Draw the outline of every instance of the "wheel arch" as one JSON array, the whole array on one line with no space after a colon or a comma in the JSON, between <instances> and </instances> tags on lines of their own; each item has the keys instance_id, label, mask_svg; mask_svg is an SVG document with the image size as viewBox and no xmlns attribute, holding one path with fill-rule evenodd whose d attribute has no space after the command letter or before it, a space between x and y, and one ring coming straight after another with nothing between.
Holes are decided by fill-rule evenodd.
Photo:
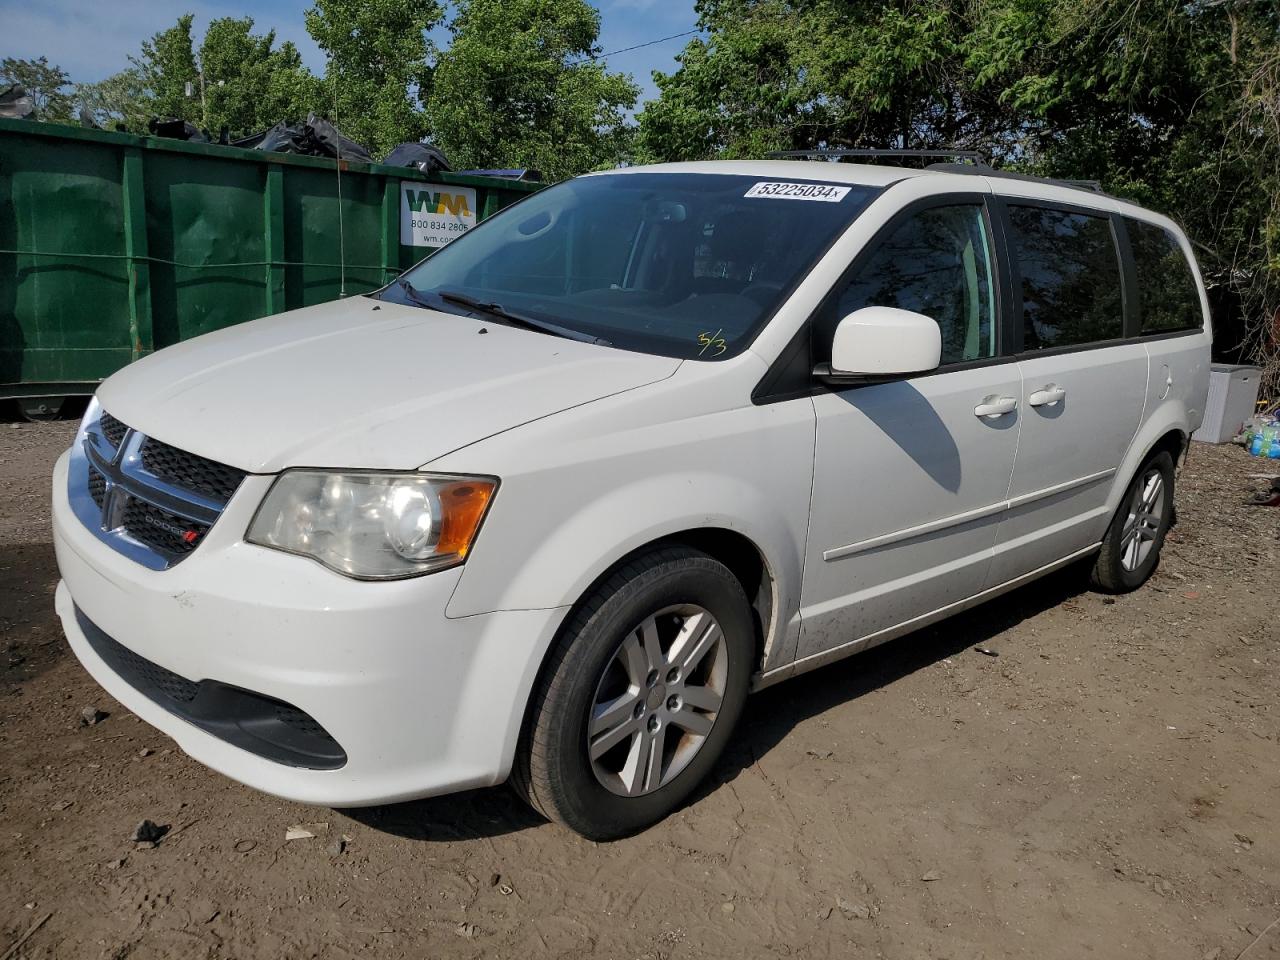
<instances>
[{"instance_id":1,"label":"wheel arch","mask_svg":"<svg viewBox=\"0 0 1280 960\"><path fill-rule=\"evenodd\" d=\"M1143 463L1153 454L1159 451L1168 451L1176 467L1189 448L1189 437L1185 431L1177 427L1168 431L1156 440L1142 459Z\"/></svg>"},{"instance_id":2,"label":"wheel arch","mask_svg":"<svg viewBox=\"0 0 1280 960\"><path fill-rule=\"evenodd\" d=\"M763 550L743 533L720 527L705 527L685 530L646 545L642 550L653 550L671 544L681 544L705 553L725 565L734 575L742 586L750 607L754 627L755 669L759 670L763 664L765 653L776 636L779 627L774 613L779 607L776 592L776 580Z\"/></svg>"},{"instance_id":3,"label":"wheel arch","mask_svg":"<svg viewBox=\"0 0 1280 960\"><path fill-rule=\"evenodd\" d=\"M1116 510L1141 466L1156 452L1163 450L1170 453L1176 467L1189 449L1189 432L1184 410L1166 411L1164 416L1149 419L1138 431L1114 479L1108 504L1112 511Z\"/></svg>"},{"instance_id":4,"label":"wheel arch","mask_svg":"<svg viewBox=\"0 0 1280 960\"><path fill-rule=\"evenodd\" d=\"M613 575L615 571L637 557L670 546L682 545L706 554L726 566L742 586L751 608L755 632L755 670L760 668L771 642L776 640L780 625L777 581L764 552L752 539L740 531L717 526L687 528L657 537L626 552L611 562L580 592L564 622L569 623L577 609L599 585Z\"/></svg>"}]
</instances>

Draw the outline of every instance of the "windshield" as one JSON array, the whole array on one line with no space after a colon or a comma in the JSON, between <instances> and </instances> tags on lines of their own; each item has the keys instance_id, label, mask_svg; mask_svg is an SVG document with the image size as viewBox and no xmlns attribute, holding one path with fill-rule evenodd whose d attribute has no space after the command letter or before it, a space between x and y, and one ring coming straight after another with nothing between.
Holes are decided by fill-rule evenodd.
<instances>
[{"instance_id":1,"label":"windshield","mask_svg":"<svg viewBox=\"0 0 1280 960\"><path fill-rule=\"evenodd\" d=\"M378 294L385 299L479 314L503 323L500 313L478 309L485 305L626 349L689 359L724 360L744 350L805 273L877 192L874 188L809 180L767 181L755 176L673 173L637 173L589 176L555 185L485 221L407 272L402 280Z\"/></svg>"}]
</instances>

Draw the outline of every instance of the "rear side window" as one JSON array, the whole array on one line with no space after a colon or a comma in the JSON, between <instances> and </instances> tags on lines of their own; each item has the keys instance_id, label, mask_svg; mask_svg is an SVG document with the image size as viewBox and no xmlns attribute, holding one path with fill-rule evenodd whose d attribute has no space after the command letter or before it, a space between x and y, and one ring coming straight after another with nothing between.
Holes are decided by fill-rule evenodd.
<instances>
[{"instance_id":1,"label":"rear side window","mask_svg":"<svg viewBox=\"0 0 1280 960\"><path fill-rule=\"evenodd\" d=\"M1121 338L1124 332L1120 265L1108 218L1042 207L1009 206L1013 243L1022 285L1025 351L1048 349Z\"/></svg>"},{"instance_id":2,"label":"rear side window","mask_svg":"<svg viewBox=\"0 0 1280 960\"><path fill-rule=\"evenodd\" d=\"M1199 328L1204 324L1198 288L1187 259L1175 237L1160 226L1128 218L1126 225L1135 262L1142 333L1147 334Z\"/></svg>"},{"instance_id":3,"label":"rear side window","mask_svg":"<svg viewBox=\"0 0 1280 960\"><path fill-rule=\"evenodd\" d=\"M958 205L927 208L907 218L874 248L840 295L829 324L832 334L837 320L866 306L885 306L913 311L931 317L939 324L942 340L941 364L989 358L995 351L995 303L989 245L982 206Z\"/></svg>"}]
</instances>

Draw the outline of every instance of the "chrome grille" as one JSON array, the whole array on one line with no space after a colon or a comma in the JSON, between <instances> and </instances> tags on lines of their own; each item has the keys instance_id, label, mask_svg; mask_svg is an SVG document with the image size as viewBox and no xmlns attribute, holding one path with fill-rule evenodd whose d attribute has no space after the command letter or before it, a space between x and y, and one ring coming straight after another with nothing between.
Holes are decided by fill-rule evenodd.
<instances>
[{"instance_id":1,"label":"chrome grille","mask_svg":"<svg viewBox=\"0 0 1280 960\"><path fill-rule=\"evenodd\" d=\"M245 472L178 449L148 437L143 440L140 452L144 468L150 473L185 489L197 491L225 504L238 487L245 476Z\"/></svg>"},{"instance_id":2,"label":"chrome grille","mask_svg":"<svg viewBox=\"0 0 1280 960\"><path fill-rule=\"evenodd\" d=\"M78 443L73 447L69 483L69 498L78 518L106 544L149 568L163 570L181 561L197 548L246 475L243 471L167 445L133 430L105 412L89 420Z\"/></svg>"},{"instance_id":3,"label":"chrome grille","mask_svg":"<svg viewBox=\"0 0 1280 960\"><path fill-rule=\"evenodd\" d=\"M106 486L107 486L105 476L96 470L91 468L88 475L88 490L96 506L100 509L105 506Z\"/></svg>"},{"instance_id":4,"label":"chrome grille","mask_svg":"<svg viewBox=\"0 0 1280 960\"><path fill-rule=\"evenodd\" d=\"M101 415L99 421L99 427L103 435L113 449L118 449L128 428L123 423L104 411Z\"/></svg>"}]
</instances>

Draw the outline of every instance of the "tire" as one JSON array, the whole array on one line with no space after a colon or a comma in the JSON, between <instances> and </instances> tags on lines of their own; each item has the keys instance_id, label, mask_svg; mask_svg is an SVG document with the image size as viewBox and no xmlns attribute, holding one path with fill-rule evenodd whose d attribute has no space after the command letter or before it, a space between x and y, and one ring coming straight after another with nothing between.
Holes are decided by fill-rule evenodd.
<instances>
[{"instance_id":1,"label":"tire","mask_svg":"<svg viewBox=\"0 0 1280 960\"><path fill-rule=\"evenodd\" d=\"M68 397L58 396L51 397L40 397L20 398L17 403L20 416L28 422L53 422L63 418L63 411L67 404Z\"/></svg>"},{"instance_id":2,"label":"tire","mask_svg":"<svg viewBox=\"0 0 1280 960\"><path fill-rule=\"evenodd\" d=\"M1091 584L1098 589L1112 594L1134 591L1148 580L1158 565L1161 549L1172 521L1175 476L1173 458L1166 450L1149 457L1137 472L1108 528L1091 574ZM1158 503L1152 504L1153 489Z\"/></svg>"},{"instance_id":3,"label":"tire","mask_svg":"<svg viewBox=\"0 0 1280 960\"><path fill-rule=\"evenodd\" d=\"M749 606L741 584L723 564L698 551L674 545L632 558L584 597L563 630L535 688L513 770L512 785L540 813L591 840L614 840L652 825L680 806L718 760L742 711L755 656L755 634Z\"/></svg>"}]
</instances>

